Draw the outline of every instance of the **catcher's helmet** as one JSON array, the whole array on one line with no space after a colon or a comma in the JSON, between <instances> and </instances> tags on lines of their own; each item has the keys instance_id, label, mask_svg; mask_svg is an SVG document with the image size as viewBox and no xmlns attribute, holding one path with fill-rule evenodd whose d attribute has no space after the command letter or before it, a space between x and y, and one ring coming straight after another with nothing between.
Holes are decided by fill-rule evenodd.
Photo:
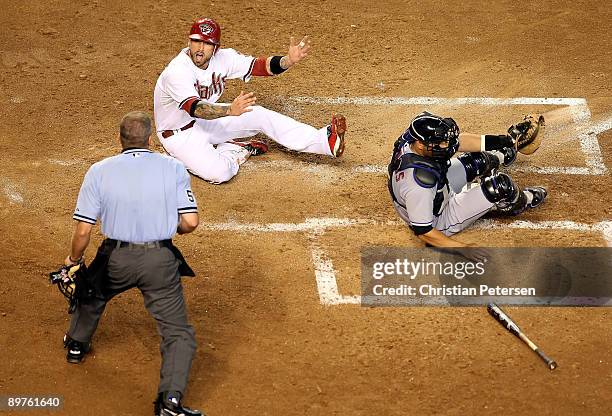
<instances>
[{"instance_id":1,"label":"catcher's helmet","mask_svg":"<svg viewBox=\"0 0 612 416\"><path fill-rule=\"evenodd\" d=\"M210 18L200 18L193 23L190 30L189 39L202 41L216 45L218 49L220 44L221 32L221 28L217 22Z\"/></svg>"},{"instance_id":2,"label":"catcher's helmet","mask_svg":"<svg viewBox=\"0 0 612 416\"><path fill-rule=\"evenodd\" d=\"M418 140L426 144L428 150L432 152L432 157L436 159L450 159L457 151L459 147L459 128L456 122L451 118L444 118L427 112L423 112L414 118L411 122L407 130L402 134L401 139L408 143L412 143ZM447 143L447 147L441 147L442 143Z\"/></svg>"}]
</instances>

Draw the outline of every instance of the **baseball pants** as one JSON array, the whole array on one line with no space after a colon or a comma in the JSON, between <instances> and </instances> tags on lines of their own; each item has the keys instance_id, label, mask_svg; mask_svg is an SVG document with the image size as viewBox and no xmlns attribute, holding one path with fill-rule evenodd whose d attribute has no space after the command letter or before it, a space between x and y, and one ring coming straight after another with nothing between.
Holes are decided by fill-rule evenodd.
<instances>
[{"instance_id":1,"label":"baseball pants","mask_svg":"<svg viewBox=\"0 0 612 416\"><path fill-rule=\"evenodd\" d=\"M105 285L105 299L96 298L86 304L80 304L72 316L68 336L75 340L86 343L90 342L107 303L113 297L133 287L138 287L144 298L145 307L157 322L158 331L161 336L160 348L162 359L158 392L173 391L185 392L192 360L196 348L195 333L188 320L178 268L179 262L168 248L124 247L114 249L110 256L108 267L108 280Z\"/></svg>"},{"instance_id":2,"label":"baseball pants","mask_svg":"<svg viewBox=\"0 0 612 416\"><path fill-rule=\"evenodd\" d=\"M494 204L489 201L485 197L479 184L469 189L465 189L467 182L465 170L462 164L458 159L453 158L448 171L447 176L451 190L448 203L439 216L434 218L433 227L446 235L451 236L467 228L493 208Z\"/></svg>"},{"instance_id":3,"label":"baseball pants","mask_svg":"<svg viewBox=\"0 0 612 416\"><path fill-rule=\"evenodd\" d=\"M229 116L211 120L196 119L195 125L191 128L183 131L179 131L165 140L158 131L158 136L165 150L172 156L182 161L191 173L213 183L222 183L229 180L238 173L239 167L247 158L246 150L237 145L227 142L234 139L250 137L262 133L278 143L292 150L318 154L332 156L327 139L327 126L319 129L297 121L289 117L260 106L253 106L251 111L238 116Z\"/></svg>"}]
</instances>

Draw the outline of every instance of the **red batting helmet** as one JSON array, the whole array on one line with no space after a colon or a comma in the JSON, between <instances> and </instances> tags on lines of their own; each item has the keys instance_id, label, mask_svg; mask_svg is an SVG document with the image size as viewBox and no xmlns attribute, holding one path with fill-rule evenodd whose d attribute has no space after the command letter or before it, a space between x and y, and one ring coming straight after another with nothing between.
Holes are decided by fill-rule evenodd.
<instances>
[{"instance_id":1,"label":"red batting helmet","mask_svg":"<svg viewBox=\"0 0 612 416\"><path fill-rule=\"evenodd\" d=\"M208 18L200 18L193 23L191 27L189 38L193 40L198 40L213 44L218 47L220 45L221 31L219 24L212 19Z\"/></svg>"}]
</instances>

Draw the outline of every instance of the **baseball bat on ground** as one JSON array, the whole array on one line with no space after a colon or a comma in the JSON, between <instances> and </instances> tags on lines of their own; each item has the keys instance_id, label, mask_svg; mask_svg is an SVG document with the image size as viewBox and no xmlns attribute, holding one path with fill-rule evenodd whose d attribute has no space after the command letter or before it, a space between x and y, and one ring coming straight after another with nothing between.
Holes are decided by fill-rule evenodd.
<instances>
[{"instance_id":1,"label":"baseball bat on ground","mask_svg":"<svg viewBox=\"0 0 612 416\"><path fill-rule=\"evenodd\" d=\"M530 340L510 318L494 303L487 303L487 310L492 317L493 317L510 332L519 338L529 346L546 364L551 371L557 368L557 363L538 348L538 346Z\"/></svg>"}]
</instances>

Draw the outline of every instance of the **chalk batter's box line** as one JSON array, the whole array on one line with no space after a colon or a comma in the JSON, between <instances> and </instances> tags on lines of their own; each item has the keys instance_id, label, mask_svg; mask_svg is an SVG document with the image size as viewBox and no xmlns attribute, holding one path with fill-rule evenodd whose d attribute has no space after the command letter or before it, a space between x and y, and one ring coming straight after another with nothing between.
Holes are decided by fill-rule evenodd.
<instances>
[{"instance_id":1,"label":"chalk batter's box line","mask_svg":"<svg viewBox=\"0 0 612 416\"><path fill-rule=\"evenodd\" d=\"M606 174L608 170L604 163L599 143L596 135L610 128L610 120L588 129L591 119L591 113L585 98L565 98L519 97L513 98L469 97L448 98L436 97L313 97L300 96L288 98L296 103L320 105L367 105L390 106L439 105L455 106L466 105L500 106L521 105L544 105L569 106L573 122L575 123L581 150L585 158L586 167L515 167L517 171L532 172L543 174L598 175ZM375 172L384 171L384 167L373 165L366 165L361 167L361 172Z\"/></svg>"},{"instance_id":2,"label":"chalk batter's box line","mask_svg":"<svg viewBox=\"0 0 612 416\"><path fill-rule=\"evenodd\" d=\"M335 269L331 258L322 247L320 243L320 238L329 228L342 228L366 225L400 226L404 223L397 221L391 221L384 223L366 219L330 218L310 218L301 223L273 223L265 224L232 222L220 223L205 223L200 225L201 229L242 233L277 232L295 232L306 233L309 243L319 298L322 305L360 304L362 298L357 295L349 296L340 294L338 288ZM473 228L486 229L503 229L501 228L540 230L563 230L576 231L584 233L593 232L598 232L602 234L608 246L612 246L612 221L604 221L593 224L579 223L571 221L543 221L537 222L517 220L507 224L492 220L480 220L474 224Z\"/></svg>"}]
</instances>

